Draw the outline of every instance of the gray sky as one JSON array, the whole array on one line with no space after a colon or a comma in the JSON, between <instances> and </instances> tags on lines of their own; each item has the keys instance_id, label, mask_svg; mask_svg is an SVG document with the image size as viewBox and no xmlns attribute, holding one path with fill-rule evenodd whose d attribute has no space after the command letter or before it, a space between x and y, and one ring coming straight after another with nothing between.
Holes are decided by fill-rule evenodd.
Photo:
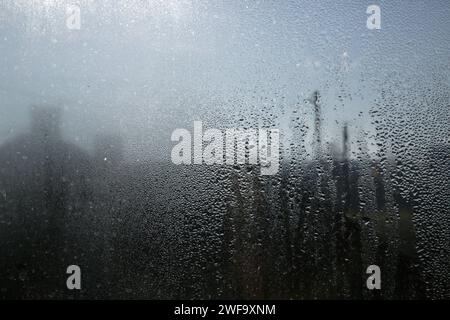
<instances>
[{"instance_id":1,"label":"gray sky","mask_svg":"<svg viewBox=\"0 0 450 320\"><path fill-rule=\"evenodd\" d=\"M434 76L430 68L436 67L449 83L449 62L450 6L448 1L190 1L77 1L81 9L81 30L69 30L66 26L65 5L74 1L54 1L0 0L0 143L27 128L28 110L31 104L48 104L65 106L65 135L89 149L93 135L104 132L121 132L129 141L134 156L149 154L166 156L165 150L171 146L170 135L173 130L194 120L207 120L204 109L226 115L271 105L282 128L289 129L289 111L315 90L322 92L325 136L331 140L344 121L350 121L357 130L370 130L370 120L367 113L380 93L381 86L393 73L400 74L405 83L416 80L427 82ZM371 3L381 6L381 30L368 30L366 9ZM311 120L305 115L305 124Z\"/></svg>"}]
</instances>

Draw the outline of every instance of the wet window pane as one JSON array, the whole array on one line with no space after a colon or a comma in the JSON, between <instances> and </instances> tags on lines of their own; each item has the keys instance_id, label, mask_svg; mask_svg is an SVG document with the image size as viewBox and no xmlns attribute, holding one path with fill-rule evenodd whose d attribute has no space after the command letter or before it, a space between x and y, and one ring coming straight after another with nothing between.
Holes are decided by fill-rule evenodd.
<instances>
[{"instance_id":1,"label":"wet window pane","mask_svg":"<svg viewBox=\"0 0 450 320\"><path fill-rule=\"evenodd\" d=\"M450 138L450 34L449 30L450 8L448 1L379 1L374 5L357 1L208 1L196 0L100 1L0 0L0 298L38 299L79 298L160 299L327 299L331 298L382 299L450 298Z\"/></svg>"}]
</instances>

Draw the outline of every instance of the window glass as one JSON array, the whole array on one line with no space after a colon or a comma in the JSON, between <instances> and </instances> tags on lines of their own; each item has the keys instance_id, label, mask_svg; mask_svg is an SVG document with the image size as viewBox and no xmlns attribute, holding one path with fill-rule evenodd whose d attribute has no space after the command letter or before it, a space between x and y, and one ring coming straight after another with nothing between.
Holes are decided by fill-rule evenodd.
<instances>
[{"instance_id":1,"label":"window glass","mask_svg":"<svg viewBox=\"0 0 450 320\"><path fill-rule=\"evenodd\" d=\"M232 298L312 299L339 298L372 299L450 298L450 238L450 100L449 28L450 8L448 1L303 1L229 1L195 0L102 1L0 0L0 257L0 297L40 299L65 298L227 299ZM374 266L381 271L383 291L370 278ZM83 290L76 290L77 280L67 278L81 269Z\"/></svg>"}]
</instances>

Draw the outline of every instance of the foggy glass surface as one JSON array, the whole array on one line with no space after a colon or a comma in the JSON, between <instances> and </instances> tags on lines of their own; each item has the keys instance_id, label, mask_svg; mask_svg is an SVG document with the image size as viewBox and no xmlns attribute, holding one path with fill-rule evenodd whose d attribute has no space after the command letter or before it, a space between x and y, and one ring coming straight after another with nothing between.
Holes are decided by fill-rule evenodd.
<instances>
[{"instance_id":1,"label":"foggy glass surface","mask_svg":"<svg viewBox=\"0 0 450 320\"><path fill-rule=\"evenodd\" d=\"M117 298L172 299L213 298L304 299L321 298L382 299L450 298L450 90L450 6L448 1L377 1L381 9L381 30L367 29L367 1L204 1L186 0L78 1L81 21L79 30L70 28L66 9L73 1L35 0L0 1L0 298ZM280 129L280 160L277 174L260 175L260 165L176 165L171 159L173 131L181 127L193 133L194 121L202 121L204 129ZM66 267L73 264L81 266L83 291L68 291ZM382 273L382 290L367 290L367 266L378 265ZM245 150L256 147L247 142Z\"/></svg>"}]
</instances>

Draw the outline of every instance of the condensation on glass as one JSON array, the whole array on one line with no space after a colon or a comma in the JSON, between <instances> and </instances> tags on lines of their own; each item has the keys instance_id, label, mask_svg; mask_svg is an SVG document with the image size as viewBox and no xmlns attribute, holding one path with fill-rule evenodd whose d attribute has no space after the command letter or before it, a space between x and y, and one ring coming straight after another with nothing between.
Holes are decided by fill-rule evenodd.
<instances>
[{"instance_id":1,"label":"condensation on glass","mask_svg":"<svg viewBox=\"0 0 450 320\"><path fill-rule=\"evenodd\" d=\"M0 0L0 298L65 298L259 298L311 299L315 298L383 299L450 298L450 170L449 29L450 7L448 2L378 1L381 15L380 28L368 28L368 7L359 1L340 3L332 1L126 1L50 1ZM204 129L278 129L280 134L279 169L275 175L262 175L258 164L175 165L171 160L172 133L181 127L192 133L195 121L201 121ZM81 267L82 290L66 289L67 269L71 264ZM382 290L369 290L366 285L368 265L380 266ZM244 152L256 147L245 142Z\"/></svg>"}]
</instances>

